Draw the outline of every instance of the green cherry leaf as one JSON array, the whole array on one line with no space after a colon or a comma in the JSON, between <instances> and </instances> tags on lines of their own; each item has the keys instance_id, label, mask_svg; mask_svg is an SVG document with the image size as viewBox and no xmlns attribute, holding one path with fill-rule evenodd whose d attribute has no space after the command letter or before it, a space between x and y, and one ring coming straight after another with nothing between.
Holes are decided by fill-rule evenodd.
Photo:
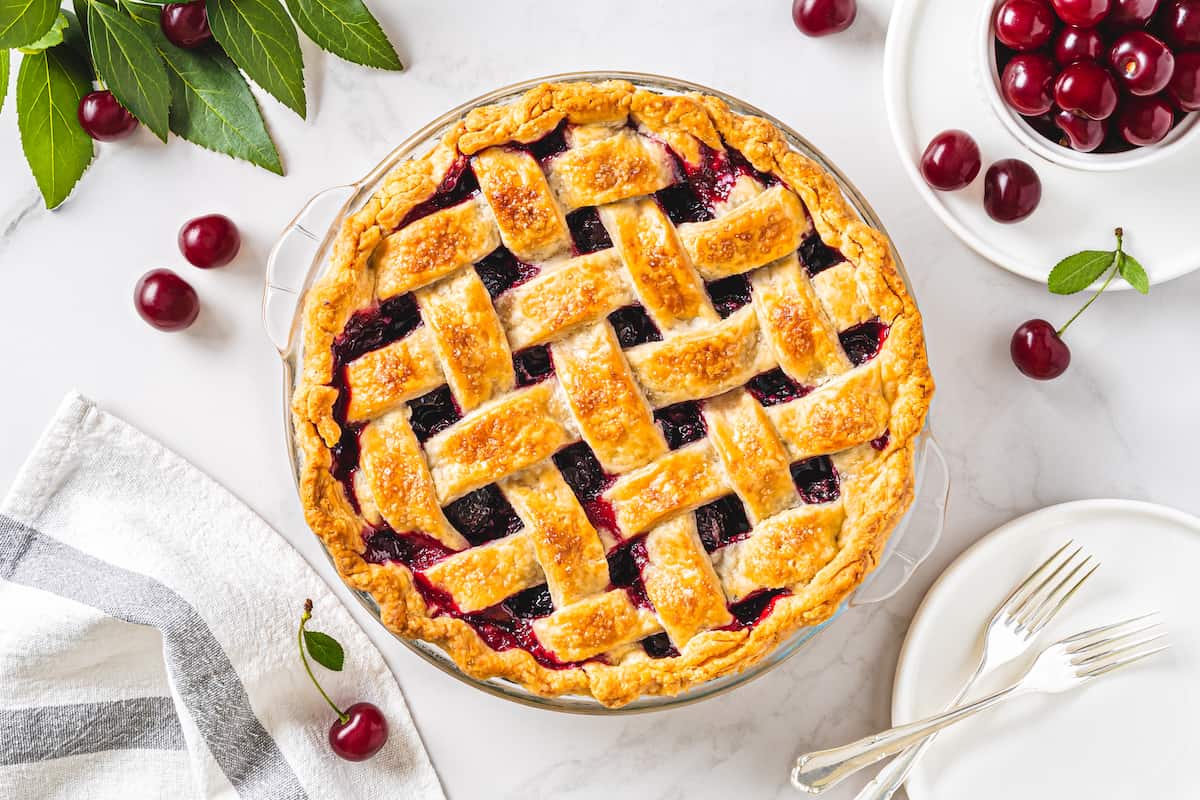
<instances>
[{"instance_id":1,"label":"green cherry leaf","mask_svg":"<svg viewBox=\"0 0 1200 800\"><path fill-rule=\"evenodd\" d=\"M2 112L10 79L9 80L10 64L10 55L9 50L0 50L0 112Z\"/></svg>"},{"instance_id":2,"label":"green cherry leaf","mask_svg":"<svg viewBox=\"0 0 1200 800\"><path fill-rule=\"evenodd\" d=\"M48 208L54 208L64 201L93 158L93 142L77 122L76 111L80 100L91 88L86 71L73 52L64 45L23 57L18 74L16 96L19 132L25 156Z\"/></svg>"},{"instance_id":3,"label":"green cherry leaf","mask_svg":"<svg viewBox=\"0 0 1200 800\"><path fill-rule=\"evenodd\" d=\"M1048 290L1055 294L1072 294L1084 290L1097 280L1113 263L1116 253L1112 251L1092 251L1088 250L1071 255L1059 262L1052 270L1048 278Z\"/></svg>"},{"instance_id":4,"label":"green cherry leaf","mask_svg":"<svg viewBox=\"0 0 1200 800\"><path fill-rule=\"evenodd\" d=\"M171 88L172 100L169 119L170 130L182 138L195 144L252 163L282 176L283 170L277 150L267 130L259 108L247 82L235 65L219 48L211 44L195 49L182 49L171 44L161 32L158 7L141 5L130 7L130 13L152 38L166 65Z\"/></svg>"},{"instance_id":5,"label":"green cherry leaf","mask_svg":"<svg viewBox=\"0 0 1200 800\"><path fill-rule=\"evenodd\" d=\"M302 55L295 27L279 0L207 0L207 8L211 30L218 43L248 77L303 118L306 114L306 105Z\"/></svg>"},{"instance_id":6,"label":"green cherry leaf","mask_svg":"<svg viewBox=\"0 0 1200 800\"><path fill-rule=\"evenodd\" d=\"M344 664L344 651L340 643L332 637L324 633L310 630L303 630L304 640L309 654L316 662L333 671L341 671Z\"/></svg>"},{"instance_id":7,"label":"green cherry leaf","mask_svg":"<svg viewBox=\"0 0 1200 800\"><path fill-rule=\"evenodd\" d=\"M63 13L69 22L64 32L63 43L73 50L78 57L81 64L85 65L90 80L94 80L94 70L91 63L90 51L83 22L72 9L64 9Z\"/></svg>"},{"instance_id":8,"label":"green cherry leaf","mask_svg":"<svg viewBox=\"0 0 1200 800\"><path fill-rule=\"evenodd\" d=\"M166 141L171 92L166 70L162 59L150 38L132 18L119 10L100 2L91 2L88 11L88 32L93 60L97 73L120 103L162 140Z\"/></svg>"},{"instance_id":9,"label":"green cherry leaf","mask_svg":"<svg viewBox=\"0 0 1200 800\"><path fill-rule=\"evenodd\" d=\"M403 70L403 65L380 25L361 0L287 0L288 9L302 31L321 48L348 61L385 70Z\"/></svg>"},{"instance_id":10,"label":"green cherry leaf","mask_svg":"<svg viewBox=\"0 0 1200 800\"><path fill-rule=\"evenodd\" d=\"M70 23L64 12L60 12L51 26L40 38L17 49L23 54L32 54L49 48L64 42L64 33Z\"/></svg>"},{"instance_id":11,"label":"green cherry leaf","mask_svg":"<svg viewBox=\"0 0 1200 800\"><path fill-rule=\"evenodd\" d=\"M0 48L9 49L24 46L36 41L46 33L54 23L59 13L59 0L0 0Z\"/></svg>"},{"instance_id":12,"label":"green cherry leaf","mask_svg":"<svg viewBox=\"0 0 1200 800\"><path fill-rule=\"evenodd\" d=\"M1143 295L1148 294L1150 286L1148 275L1138 260L1128 253L1122 253L1119 268L1121 276L1134 288Z\"/></svg>"}]
</instances>

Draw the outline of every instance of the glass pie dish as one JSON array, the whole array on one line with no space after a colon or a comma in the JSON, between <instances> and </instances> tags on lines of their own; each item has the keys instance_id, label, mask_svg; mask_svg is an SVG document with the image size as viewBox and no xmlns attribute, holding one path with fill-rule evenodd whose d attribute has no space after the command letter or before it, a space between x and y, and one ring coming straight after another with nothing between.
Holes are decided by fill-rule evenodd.
<instances>
[{"instance_id":1,"label":"glass pie dish","mask_svg":"<svg viewBox=\"0 0 1200 800\"><path fill-rule=\"evenodd\" d=\"M806 141L770 117L740 101L701 86L663 77L629 73L577 73L538 79L493 92L453 110L414 134L360 181L324 191L310 200L276 243L269 256L263 314L267 333L283 358L286 407L290 407L302 358L300 300L328 266L333 242L346 216L358 210L396 165L409 158L422 155L454 124L475 107L508 102L527 90L545 82L621 80L663 94L699 92L717 96L737 112L764 117L777 125L791 147L813 159L836 179L852 208L875 228L881 227L875 215L851 184ZM875 573L838 609L834 619L848 606L880 601L896 591L931 550L941 530L947 484L946 467L926 429L917 441L915 449L916 502L894 533ZM607 708L590 697L565 695L547 699L499 678L481 680L465 675L437 645L401 638L404 644L435 665L480 689L524 703L566 711L605 713L659 708L694 701L730 688L782 662L833 620L795 632L763 659L743 671L714 679L674 696L643 697L618 709ZM297 475L305 469L294 443L291 413L285 413L288 441ZM378 616L372 597L364 594L359 598Z\"/></svg>"}]
</instances>

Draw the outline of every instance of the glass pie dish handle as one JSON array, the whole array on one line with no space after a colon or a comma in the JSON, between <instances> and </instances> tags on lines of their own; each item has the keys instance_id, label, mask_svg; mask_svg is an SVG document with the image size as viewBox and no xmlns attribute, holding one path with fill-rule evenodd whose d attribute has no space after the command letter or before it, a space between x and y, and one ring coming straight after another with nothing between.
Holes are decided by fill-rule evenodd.
<instances>
[{"instance_id":1,"label":"glass pie dish handle","mask_svg":"<svg viewBox=\"0 0 1200 800\"><path fill-rule=\"evenodd\" d=\"M285 359L292 350L299 304L319 266L318 259L325 252L328 238L336 234L339 226L332 224L342 217L348 205L360 190L360 184L348 184L327 189L313 196L283 231L268 255L262 309L263 324L269 339Z\"/></svg>"},{"instance_id":2,"label":"glass pie dish handle","mask_svg":"<svg viewBox=\"0 0 1200 800\"><path fill-rule=\"evenodd\" d=\"M925 559L930 555L940 538L944 522L949 489L949 468L943 452L932 436L927 434L918 440L915 461L918 467L914 488L914 501L902 524L903 528L892 535L878 567L857 590L848 602L851 607L877 603L889 598L901 589Z\"/></svg>"}]
</instances>

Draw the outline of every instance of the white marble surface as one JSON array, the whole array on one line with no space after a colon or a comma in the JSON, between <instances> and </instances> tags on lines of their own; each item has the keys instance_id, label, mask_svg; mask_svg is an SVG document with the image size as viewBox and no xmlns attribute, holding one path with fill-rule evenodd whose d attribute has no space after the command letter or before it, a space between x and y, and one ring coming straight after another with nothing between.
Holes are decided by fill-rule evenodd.
<instances>
[{"instance_id":1,"label":"white marble surface","mask_svg":"<svg viewBox=\"0 0 1200 800\"><path fill-rule=\"evenodd\" d=\"M1100 495L1148 499L1200 513L1196 464L1200 435L1197 419L1200 275L1155 288L1147 299L1128 292L1103 298L1071 332L1075 363L1062 379L1045 385L1023 379L1008 362L1008 338L1016 323L1035 315L1062 321L1076 304L986 263L959 243L922 204L902 173L883 118L880 83L888 0L866 0L851 33L824 40L807 40L793 29L784 0L675 2L379 2L373 4L411 69L399 75L370 72L325 56L305 44L311 115L306 124L268 98L262 103L289 170L283 179L174 140L164 147L142 131L132 141L106 146L69 203L53 214L44 210L20 155L12 102L0 114L0 343L4 373L0 404L0 487L6 487L63 393L74 386L167 443L242 497L336 582L305 527L290 480L281 431L280 369L258 321L263 259L275 236L310 194L363 173L399 140L449 107L503 84L571 69L616 68L672 74L723 89L775 114L803 132L852 178L881 214L910 270L926 321L932 364L939 386L933 425L950 458L953 485L947 530L933 557L902 592L884 605L850 612L801 654L772 674L720 698L675 711L616 719L576 717L526 709L471 691L377 634L376 638L395 669L451 797L788 797L787 768L797 750L860 736L888 723L892 674L908 620L933 577L962 549L1004 520L1046 504ZM129 298L137 276L157 265L174 267L194 283L205 305L199 323L185 334L159 334L137 319ZM226 212L242 227L245 245L234 266L206 273L189 267L175 248L175 231L192 214Z\"/></svg>"}]
</instances>

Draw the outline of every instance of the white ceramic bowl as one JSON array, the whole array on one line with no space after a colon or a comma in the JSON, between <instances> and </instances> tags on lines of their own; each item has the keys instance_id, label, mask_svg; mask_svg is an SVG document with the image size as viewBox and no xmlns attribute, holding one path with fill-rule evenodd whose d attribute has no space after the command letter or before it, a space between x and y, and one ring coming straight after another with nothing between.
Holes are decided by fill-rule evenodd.
<instances>
[{"instance_id":1,"label":"white ceramic bowl","mask_svg":"<svg viewBox=\"0 0 1200 800\"><path fill-rule=\"evenodd\" d=\"M1200 138L1199 112L1190 113L1182 119L1164 140L1154 145L1117 153L1083 153L1058 144L1042 136L1024 118L1005 103L1000 90L1000 74L995 56L994 20L996 11L1003 0L984 0L980 5L978 62L983 74L982 83L992 109L1007 128L1023 145L1045 160L1067 167L1092 172L1113 172L1142 166L1170 157L1192 140Z\"/></svg>"}]
</instances>

